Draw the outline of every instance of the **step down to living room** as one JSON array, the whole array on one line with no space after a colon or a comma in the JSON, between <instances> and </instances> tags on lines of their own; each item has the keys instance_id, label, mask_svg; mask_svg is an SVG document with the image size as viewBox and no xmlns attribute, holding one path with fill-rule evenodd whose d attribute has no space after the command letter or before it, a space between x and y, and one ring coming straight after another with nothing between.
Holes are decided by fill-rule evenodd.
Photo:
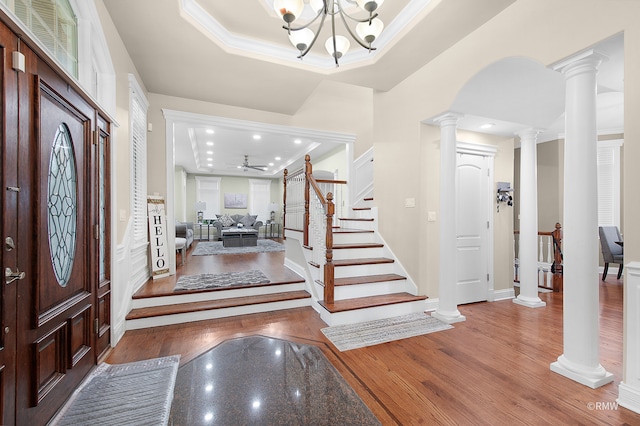
<instances>
[{"instance_id":1,"label":"step down to living room","mask_svg":"<svg viewBox=\"0 0 640 426\"><path fill-rule=\"evenodd\" d=\"M302 307L311 305L311 296L305 289L305 281L301 279L282 282L265 284L203 290L173 292L155 296L133 296L133 308L126 317L126 326L128 330L175 324L203 320Z\"/></svg>"}]
</instances>

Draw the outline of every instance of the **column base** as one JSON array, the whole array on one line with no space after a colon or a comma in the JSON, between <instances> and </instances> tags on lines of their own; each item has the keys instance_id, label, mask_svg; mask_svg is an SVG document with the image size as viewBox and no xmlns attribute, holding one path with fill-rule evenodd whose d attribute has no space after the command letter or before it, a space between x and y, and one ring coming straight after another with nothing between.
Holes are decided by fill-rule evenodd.
<instances>
[{"instance_id":1,"label":"column base","mask_svg":"<svg viewBox=\"0 0 640 426\"><path fill-rule=\"evenodd\" d=\"M636 387L630 386L623 382L619 383L619 396L616 402L621 406L640 414L640 389Z\"/></svg>"},{"instance_id":2,"label":"column base","mask_svg":"<svg viewBox=\"0 0 640 426\"><path fill-rule=\"evenodd\" d=\"M517 298L513 299L513 303L532 308L537 308L544 307L546 306L546 302L542 301L541 299L537 297L533 298L528 297L524 297L520 294Z\"/></svg>"},{"instance_id":3,"label":"column base","mask_svg":"<svg viewBox=\"0 0 640 426\"><path fill-rule=\"evenodd\" d=\"M456 309L455 313L448 313L444 314L437 311L431 313L431 316L438 319L443 322L450 324L458 322L462 322L466 320L466 317L462 316Z\"/></svg>"},{"instance_id":4,"label":"column base","mask_svg":"<svg viewBox=\"0 0 640 426\"><path fill-rule=\"evenodd\" d=\"M574 364L561 355L556 362L550 364L551 371L566 377L579 383L592 388L595 389L609 383L613 382L614 378L613 374L608 372L600 365L593 369L585 369L584 367L576 366L572 368Z\"/></svg>"}]
</instances>

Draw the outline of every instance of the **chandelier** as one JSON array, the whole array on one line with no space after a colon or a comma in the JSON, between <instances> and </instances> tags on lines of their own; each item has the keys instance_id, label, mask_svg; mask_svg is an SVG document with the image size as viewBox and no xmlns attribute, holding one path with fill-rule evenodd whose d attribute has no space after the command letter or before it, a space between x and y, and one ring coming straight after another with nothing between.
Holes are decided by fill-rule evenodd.
<instances>
[{"instance_id":1,"label":"chandelier","mask_svg":"<svg viewBox=\"0 0 640 426\"><path fill-rule=\"evenodd\" d=\"M339 66L338 60L345 55L350 46L349 38L341 35L336 35L336 26L335 22L336 16L340 17L349 35L360 45L369 51L376 50L371 44L381 34L384 25L375 12L385 0L308 0L308 4L316 16L306 24L299 27L292 27L291 24L302 15L305 4L305 0L274 0L274 8L287 24L282 27L287 31L291 42L300 52L298 58L302 59L314 45L321 31L328 15L331 21L331 35L325 43L325 47L329 54L334 58L336 66ZM344 10L343 3L356 4L363 10L369 14L368 18L358 19L351 16ZM347 18L357 23L355 34L348 24ZM320 21L315 34L309 27L319 20Z\"/></svg>"}]
</instances>

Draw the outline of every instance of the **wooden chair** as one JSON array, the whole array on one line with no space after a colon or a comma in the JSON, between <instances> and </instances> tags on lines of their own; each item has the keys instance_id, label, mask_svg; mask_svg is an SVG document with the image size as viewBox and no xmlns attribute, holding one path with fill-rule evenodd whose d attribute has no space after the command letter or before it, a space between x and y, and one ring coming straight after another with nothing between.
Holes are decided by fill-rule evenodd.
<instances>
[{"instance_id":1,"label":"wooden chair","mask_svg":"<svg viewBox=\"0 0 640 426\"><path fill-rule=\"evenodd\" d=\"M599 229L600 242L604 263L604 268L602 278L603 282L605 280L608 270L609 263L614 263L619 264L619 268L617 276L618 280L621 277L623 268L623 252L622 239L619 230L616 226L601 226Z\"/></svg>"}]
</instances>

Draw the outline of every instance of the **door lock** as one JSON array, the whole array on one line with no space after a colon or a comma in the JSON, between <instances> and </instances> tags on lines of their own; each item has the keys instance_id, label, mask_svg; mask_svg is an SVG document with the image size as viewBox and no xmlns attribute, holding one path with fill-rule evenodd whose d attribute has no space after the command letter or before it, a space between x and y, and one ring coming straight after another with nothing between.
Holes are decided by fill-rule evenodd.
<instances>
[{"instance_id":1,"label":"door lock","mask_svg":"<svg viewBox=\"0 0 640 426\"><path fill-rule=\"evenodd\" d=\"M17 280L21 280L25 278L25 272L20 272L17 268L15 272L12 271L11 268L7 267L6 269L5 267L5 274L6 284L10 284L15 281Z\"/></svg>"},{"instance_id":2,"label":"door lock","mask_svg":"<svg viewBox=\"0 0 640 426\"><path fill-rule=\"evenodd\" d=\"M10 251L11 251L15 248L15 244L13 239L11 238L13 237L6 237L5 242L5 250L9 252Z\"/></svg>"}]
</instances>

